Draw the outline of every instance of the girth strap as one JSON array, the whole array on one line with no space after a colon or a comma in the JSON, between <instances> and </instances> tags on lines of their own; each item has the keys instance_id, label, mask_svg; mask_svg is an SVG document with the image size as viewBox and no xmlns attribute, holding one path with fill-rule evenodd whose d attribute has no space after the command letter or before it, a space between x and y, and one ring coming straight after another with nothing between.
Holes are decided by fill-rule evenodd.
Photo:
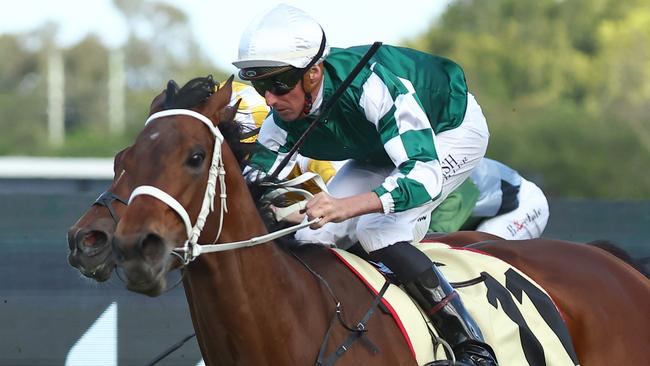
<instances>
[{"instance_id":1,"label":"girth strap","mask_svg":"<svg viewBox=\"0 0 650 366\"><path fill-rule=\"evenodd\" d=\"M355 329L347 327L340 317L341 313L340 304L337 304L336 311L331 320L323 341L321 345L315 366L331 366L348 351L351 346L356 340L361 340L375 355L379 350L367 337L363 337L366 331L366 324L372 315L389 287L390 283L386 281L380 291L375 297L368 310L361 320L360 320ZM327 348L333 326L337 318L349 332L347 339L331 354L323 361L324 354Z\"/></svg>"}]
</instances>

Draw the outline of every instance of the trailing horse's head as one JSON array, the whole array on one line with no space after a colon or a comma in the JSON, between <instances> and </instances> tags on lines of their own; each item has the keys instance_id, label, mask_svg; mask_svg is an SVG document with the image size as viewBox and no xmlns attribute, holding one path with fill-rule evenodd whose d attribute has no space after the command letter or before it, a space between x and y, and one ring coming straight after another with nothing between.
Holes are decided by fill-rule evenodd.
<instances>
[{"instance_id":1,"label":"trailing horse's head","mask_svg":"<svg viewBox=\"0 0 650 366\"><path fill-rule=\"evenodd\" d=\"M127 148L117 153L114 159L114 179L110 187L98 197L88 210L68 230L68 241L69 249L68 260L71 265L76 268L85 276L102 282L110 278L114 265L110 243L119 218L126 207L126 201L131 191L128 181L128 176L123 169L122 158Z\"/></svg>"},{"instance_id":2,"label":"trailing horse's head","mask_svg":"<svg viewBox=\"0 0 650 366\"><path fill-rule=\"evenodd\" d=\"M219 184L219 169L222 135L217 127L220 117L230 100L232 92L232 76L225 85L215 92L206 85L206 80L189 83L178 91L179 95L189 95L202 101L194 107L187 109L177 109L178 102L167 103L170 109L151 115L147 124L124 156L124 167L131 186L135 189L131 196L129 205L121 218L113 238L113 250L117 261L124 269L128 289L154 296L159 294L166 288L165 275L175 262L171 255L173 249L183 245L192 234L192 229L203 224L195 224L200 213L209 210L205 205L215 204L215 210L220 210L219 191L217 187L216 199L206 199L206 191L215 192L215 184ZM206 228L204 235L214 241L215 228ZM206 220L204 215L199 221Z\"/></svg>"}]
</instances>

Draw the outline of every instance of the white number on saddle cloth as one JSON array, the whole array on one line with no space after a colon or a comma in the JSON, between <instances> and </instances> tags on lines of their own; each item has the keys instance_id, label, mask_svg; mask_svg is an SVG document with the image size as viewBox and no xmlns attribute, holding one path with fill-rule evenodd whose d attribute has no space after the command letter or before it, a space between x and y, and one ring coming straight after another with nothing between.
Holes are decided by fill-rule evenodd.
<instances>
[{"instance_id":1,"label":"white number on saddle cloth","mask_svg":"<svg viewBox=\"0 0 650 366\"><path fill-rule=\"evenodd\" d=\"M566 325L548 294L528 277L500 259L469 250L455 249L440 243L420 243L416 245L435 262L443 264L439 267L449 282L464 282L483 275L484 281L456 289L467 309L479 326L487 343L494 349L500 365L579 365ZM434 356L433 343L427 328L436 333L426 316L401 288L391 284L382 301L393 315L419 365L446 358L442 347L438 347ZM386 280L372 265L345 251L332 249L343 262L355 271L376 295Z\"/></svg>"}]
</instances>

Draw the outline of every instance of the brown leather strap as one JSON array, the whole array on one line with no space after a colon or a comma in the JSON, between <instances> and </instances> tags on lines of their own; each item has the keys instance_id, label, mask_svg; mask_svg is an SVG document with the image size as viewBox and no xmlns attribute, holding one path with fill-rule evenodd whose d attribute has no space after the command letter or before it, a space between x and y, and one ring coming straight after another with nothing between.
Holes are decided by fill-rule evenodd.
<instances>
[{"instance_id":1,"label":"brown leather strap","mask_svg":"<svg viewBox=\"0 0 650 366\"><path fill-rule=\"evenodd\" d=\"M443 308L451 301L457 297L458 297L458 293L454 290L453 292L441 300L441 301L428 311L428 315L433 315L439 311Z\"/></svg>"}]
</instances>

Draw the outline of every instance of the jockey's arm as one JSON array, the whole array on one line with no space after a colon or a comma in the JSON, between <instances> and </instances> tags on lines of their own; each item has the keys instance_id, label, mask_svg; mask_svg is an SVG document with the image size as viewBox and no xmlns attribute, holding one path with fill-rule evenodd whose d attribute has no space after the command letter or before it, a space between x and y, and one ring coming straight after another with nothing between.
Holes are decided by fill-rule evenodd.
<instances>
[{"instance_id":1,"label":"jockey's arm","mask_svg":"<svg viewBox=\"0 0 650 366\"><path fill-rule=\"evenodd\" d=\"M437 198L442 192L443 176L434 141L436 135L417 95L408 85L409 81L399 78L377 63L363 87L364 91L359 103L369 121L376 126L385 150L396 169L377 187L373 191L380 199L384 213L401 212L427 203Z\"/></svg>"},{"instance_id":2,"label":"jockey's arm","mask_svg":"<svg viewBox=\"0 0 650 366\"><path fill-rule=\"evenodd\" d=\"M376 213L383 212L383 208L382 203L375 192L368 192L343 198L335 198L324 192L315 195L306 205L306 213L309 220L316 218L322 219L310 226L313 230L319 228L329 222L341 222L347 219L370 213Z\"/></svg>"}]
</instances>

